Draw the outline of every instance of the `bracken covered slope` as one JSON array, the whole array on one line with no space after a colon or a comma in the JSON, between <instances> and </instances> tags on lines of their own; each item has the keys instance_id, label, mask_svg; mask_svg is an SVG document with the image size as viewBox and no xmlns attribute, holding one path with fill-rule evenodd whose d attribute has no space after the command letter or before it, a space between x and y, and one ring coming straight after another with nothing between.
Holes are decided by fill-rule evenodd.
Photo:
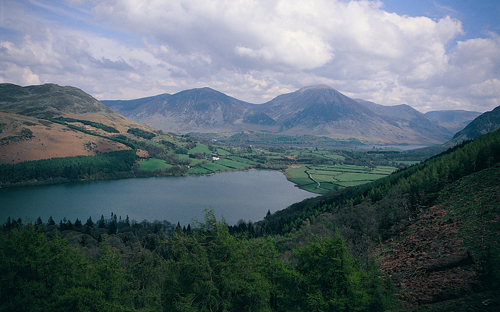
<instances>
[{"instance_id":1,"label":"bracken covered slope","mask_svg":"<svg viewBox=\"0 0 500 312\"><path fill-rule=\"evenodd\" d=\"M0 164L10 163L59 157L86 155L130 149L126 145L101 137L124 133L131 127L153 130L148 127L129 120L101 103L81 90L73 87L65 87L51 84L23 87L11 84L0 84ZM80 121L71 123L86 131L79 131L54 120L61 117Z\"/></svg>"}]
</instances>

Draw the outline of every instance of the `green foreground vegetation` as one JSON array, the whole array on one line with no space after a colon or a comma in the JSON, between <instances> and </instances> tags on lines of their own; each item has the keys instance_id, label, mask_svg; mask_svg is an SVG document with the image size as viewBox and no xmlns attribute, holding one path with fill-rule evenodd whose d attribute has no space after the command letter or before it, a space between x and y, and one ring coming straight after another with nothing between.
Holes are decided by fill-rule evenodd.
<instances>
[{"instance_id":1,"label":"green foreground vegetation","mask_svg":"<svg viewBox=\"0 0 500 312\"><path fill-rule=\"evenodd\" d=\"M349 257L340 236L326 237L312 236L309 245L295 248L290 255L281 253L277 246L280 238L267 237L250 239L240 235L231 235L225 222L215 220L213 212L207 211L205 223L199 223L192 229L182 231L179 227L168 235L163 232L161 224L156 224L153 230L142 224L129 224L120 220L120 230L116 233L118 226L116 218L94 225L90 220L84 226L78 221L74 224L62 223L57 228L53 222L24 225L9 222L0 233L0 311L334 311L383 311L394 304L390 279L382 280L375 265L363 269L362 263Z\"/></svg>"}]
</instances>

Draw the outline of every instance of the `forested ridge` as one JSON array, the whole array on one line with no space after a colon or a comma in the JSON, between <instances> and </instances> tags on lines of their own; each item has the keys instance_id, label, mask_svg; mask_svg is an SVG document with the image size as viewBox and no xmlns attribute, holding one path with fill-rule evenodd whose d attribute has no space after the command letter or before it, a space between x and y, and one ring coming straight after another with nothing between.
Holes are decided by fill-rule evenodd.
<instances>
[{"instance_id":1,"label":"forested ridge","mask_svg":"<svg viewBox=\"0 0 500 312\"><path fill-rule=\"evenodd\" d=\"M482 136L476 140L465 142L424 162L400 171L371 183L297 203L286 209L269 215L253 226L262 233L276 233L290 240L284 245L303 244L311 234L330 236L337 231L345 240L345 245L350 255L369 263L377 253L393 259L401 267L407 266L406 272L397 273L401 290L410 291L407 285L414 280L421 280L422 289L413 288L411 297L403 293L399 295L401 300L417 304L430 304L492 291L493 299L485 296L486 304L470 302L461 307L464 311L481 310L494 311L500 307L500 295L497 290L500 268L498 258L499 251L500 201L500 130ZM434 287L428 297L416 294L429 287ZM453 307L445 306L435 311L447 311L461 305L457 302ZM457 274L453 277L437 277L432 274L446 276L447 269ZM464 277L459 274L462 270L469 271L472 275ZM433 285L426 285L426 278L435 280ZM408 263L420 263L425 266L413 266ZM385 252L376 251L384 248Z\"/></svg>"},{"instance_id":2,"label":"forested ridge","mask_svg":"<svg viewBox=\"0 0 500 312\"><path fill-rule=\"evenodd\" d=\"M253 224L242 222L235 226L229 226L222 220L216 220L212 212L208 211L204 222L198 222L184 229L163 223L141 223L118 220L115 216L108 220L70 223L66 220L57 226L54 221L23 224L22 220L5 224L0 234L0 311L45 311L49 310L98 311L383 311L397 308L391 278L378 268L374 250L405 239L406 232L415 221L426 215L432 205L445 204L452 209L463 206L460 218L450 215L432 226L439 228L453 223L458 227L474 213L475 224L484 223L489 232L474 228L469 231L472 243L481 247L477 253L467 251L467 264L480 276L489 277L479 290L494 290L498 285L498 236L498 186L487 182L489 197L478 198L482 185L475 181L475 193L463 198L451 199L445 196L448 191L456 189L455 194L467 194L468 184L482 177L498 178L500 158L500 130L460 145L428 160L371 183L298 203ZM425 277L428 272L416 270L408 278ZM494 299L486 302L490 311L499 305ZM451 262L442 261L437 270L444 270ZM486 234L489 246L479 246ZM462 293L454 293L445 298L455 298ZM477 213L490 219L477 219ZM478 200L485 203L471 207Z\"/></svg>"}]
</instances>

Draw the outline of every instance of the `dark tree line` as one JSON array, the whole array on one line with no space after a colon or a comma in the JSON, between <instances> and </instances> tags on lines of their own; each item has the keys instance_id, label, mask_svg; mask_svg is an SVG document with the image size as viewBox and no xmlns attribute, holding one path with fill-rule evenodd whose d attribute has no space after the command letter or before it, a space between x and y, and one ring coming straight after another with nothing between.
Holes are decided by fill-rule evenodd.
<instances>
[{"instance_id":1,"label":"dark tree line","mask_svg":"<svg viewBox=\"0 0 500 312\"><path fill-rule=\"evenodd\" d=\"M0 165L0 185L4 186L29 181L73 181L87 179L98 174L106 175L110 175L122 172L130 172L134 164L137 157L134 150L128 150L98 154L94 156L83 156L56 158L22 162L15 164L6 164Z\"/></svg>"},{"instance_id":2,"label":"dark tree line","mask_svg":"<svg viewBox=\"0 0 500 312\"><path fill-rule=\"evenodd\" d=\"M68 231L72 231L89 234L97 230L103 229L108 230L102 233L111 234L116 234L120 232L129 231L131 228L136 229L146 229L152 233L162 232L166 234L169 234L176 230L179 230L180 225L178 223L177 228L168 221L158 221L150 222L146 220L139 222L134 219L130 220L128 215L124 218L113 213L112 212L110 218L105 218L103 214L95 223L91 216L88 218L85 223L77 218L74 222L66 218L64 218L58 223L50 216L45 223L39 216L34 223L28 222L28 223L46 231L57 230L61 232ZM1 228L6 231L26 225L21 218L16 219L8 217L6 222L0 226ZM188 230L184 225L184 228L180 228L180 230L185 232ZM190 229L190 224L188 224L188 228Z\"/></svg>"},{"instance_id":3,"label":"dark tree line","mask_svg":"<svg viewBox=\"0 0 500 312\"><path fill-rule=\"evenodd\" d=\"M49 120L55 122L56 122L67 125L66 122L77 122L81 123L85 125L89 125L95 128L101 129L109 133L119 133L119 132L116 128L100 123L93 122L91 121L78 119L62 117L57 117Z\"/></svg>"},{"instance_id":4,"label":"dark tree line","mask_svg":"<svg viewBox=\"0 0 500 312\"><path fill-rule=\"evenodd\" d=\"M140 137L149 140L153 139L153 138L157 135L153 133L148 131L137 128L129 128L127 131L127 133L135 135L136 137Z\"/></svg>"}]
</instances>

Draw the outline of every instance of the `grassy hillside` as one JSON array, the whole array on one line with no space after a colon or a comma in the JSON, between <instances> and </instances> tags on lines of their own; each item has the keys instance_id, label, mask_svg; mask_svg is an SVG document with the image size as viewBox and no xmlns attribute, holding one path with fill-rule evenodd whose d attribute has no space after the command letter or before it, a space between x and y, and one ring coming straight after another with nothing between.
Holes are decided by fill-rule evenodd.
<instances>
[{"instance_id":1,"label":"grassy hillside","mask_svg":"<svg viewBox=\"0 0 500 312\"><path fill-rule=\"evenodd\" d=\"M98 154L126 150L131 148L115 139L117 135L125 133L132 128L138 128L149 131L155 131L146 126L131 121L107 107L83 91L73 87L66 87L50 84L23 87L11 84L0 84L0 164L13 164L44 159L80 156L93 156Z\"/></svg>"}]
</instances>

